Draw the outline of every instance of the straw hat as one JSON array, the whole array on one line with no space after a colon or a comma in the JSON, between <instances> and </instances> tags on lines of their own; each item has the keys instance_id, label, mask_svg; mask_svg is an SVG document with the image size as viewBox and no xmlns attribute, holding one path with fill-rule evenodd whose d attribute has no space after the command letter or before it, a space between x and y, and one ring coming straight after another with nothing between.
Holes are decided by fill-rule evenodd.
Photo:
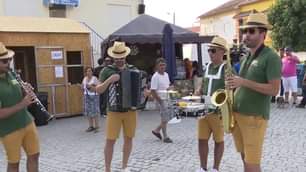
<instances>
[{"instance_id":1,"label":"straw hat","mask_svg":"<svg viewBox=\"0 0 306 172\"><path fill-rule=\"evenodd\" d=\"M14 51L7 49L1 41L0 44L0 59L8 59L13 57L15 53L14 52Z\"/></svg>"},{"instance_id":2,"label":"straw hat","mask_svg":"<svg viewBox=\"0 0 306 172\"><path fill-rule=\"evenodd\" d=\"M211 42L211 43L208 44L209 47L218 47L222 48L227 51L228 47L227 49L228 45L227 47L227 41L223 38L219 36L215 36Z\"/></svg>"},{"instance_id":3,"label":"straw hat","mask_svg":"<svg viewBox=\"0 0 306 172\"><path fill-rule=\"evenodd\" d=\"M108 48L107 52L109 56L113 57L114 58L123 58L129 55L131 50L130 49L130 48L125 45L125 42L123 42L115 41L112 47Z\"/></svg>"},{"instance_id":4,"label":"straw hat","mask_svg":"<svg viewBox=\"0 0 306 172\"><path fill-rule=\"evenodd\" d=\"M253 13L248 16L246 24L242 26L240 26L241 29L250 28L260 27L261 28L271 29L272 27L269 23L267 17L268 16L263 13Z\"/></svg>"}]
</instances>

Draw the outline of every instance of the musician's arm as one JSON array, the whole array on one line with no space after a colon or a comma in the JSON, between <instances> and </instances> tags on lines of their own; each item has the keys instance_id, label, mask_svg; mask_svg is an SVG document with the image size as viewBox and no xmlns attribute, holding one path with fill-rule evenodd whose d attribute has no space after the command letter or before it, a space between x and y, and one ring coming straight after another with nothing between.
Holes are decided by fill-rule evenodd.
<instances>
[{"instance_id":1,"label":"musician's arm","mask_svg":"<svg viewBox=\"0 0 306 172\"><path fill-rule=\"evenodd\" d=\"M258 83L254 81L242 78L240 78L241 80L241 86L246 87L253 90L266 95L275 96L278 94L280 86L280 79L269 80L268 83Z\"/></svg>"},{"instance_id":2,"label":"musician's arm","mask_svg":"<svg viewBox=\"0 0 306 172\"><path fill-rule=\"evenodd\" d=\"M102 84L98 84L95 88L97 93L100 94L104 93L107 89L110 84L119 80L120 79L120 75L116 74L114 74L112 75L101 83Z\"/></svg>"},{"instance_id":3,"label":"musician's arm","mask_svg":"<svg viewBox=\"0 0 306 172\"><path fill-rule=\"evenodd\" d=\"M4 119L9 117L19 111L25 108L36 101L34 99L33 96L34 95L26 95L23 100L18 103L15 105L10 107L0 108L0 119Z\"/></svg>"}]
</instances>

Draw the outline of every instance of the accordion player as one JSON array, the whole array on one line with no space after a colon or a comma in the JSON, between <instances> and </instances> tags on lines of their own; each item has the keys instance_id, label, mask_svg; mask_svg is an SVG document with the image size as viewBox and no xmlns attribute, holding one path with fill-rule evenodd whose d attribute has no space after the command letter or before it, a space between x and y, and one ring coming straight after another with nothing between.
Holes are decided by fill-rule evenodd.
<instances>
[{"instance_id":1,"label":"accordion player","mask_svg":"<svg viewBox=\"0 0 306 172\"><path fill-rule=\"evenodd\" d=\"M109 86L108 97L109 110L111 111L122 112L126 112L129 110L134 110L141 109L145 102L144 90L146 86L147 79L146 78L146 72L135 69L127 69L119 72L120 77L119 81L114 83Z\"/></svg>"}]
</instances>

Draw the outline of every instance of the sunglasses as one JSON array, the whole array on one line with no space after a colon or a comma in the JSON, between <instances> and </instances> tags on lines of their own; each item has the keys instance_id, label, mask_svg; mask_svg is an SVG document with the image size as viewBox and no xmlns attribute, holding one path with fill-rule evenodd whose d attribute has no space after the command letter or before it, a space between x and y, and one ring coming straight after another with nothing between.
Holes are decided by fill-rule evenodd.
<instances>
[{"instance_id":1,"label":"sunglasses","mask_svg":"<svg viewBox=\"0 0 306 172\"><path fill-rule=\"evenodd\" d=\"M10 62L12 60L10 59L1 59L0 61L4 64L6 64Z\"/></svg>"},{"instance_id":2,"label":"sunglasses","mask_svg":"<svg viewBox=\"0 0 306 172\"><path fill-rule=\"evenodd\" d=\"M256 30L255 28L245 28L247 29L243 29L242 32L244 34L250 33L248 34L253 34L257 31Z\"/></svg>"},{"instance_id":3,"label":"sunglasses","mask_svg":"<svg viewBox=\"0 0 306 172\"><path fill-rule=\"evenodd\" d=\"M211 49L208 49L208 52L213 54L216 53L217 50L213 48L209 48Z\"/></svg>"}]
</instances>

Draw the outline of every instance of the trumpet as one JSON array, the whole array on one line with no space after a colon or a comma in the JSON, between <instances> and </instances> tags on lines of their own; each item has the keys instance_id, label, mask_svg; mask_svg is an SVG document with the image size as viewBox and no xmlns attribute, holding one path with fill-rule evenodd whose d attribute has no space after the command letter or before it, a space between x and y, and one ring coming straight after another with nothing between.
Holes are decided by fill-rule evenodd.
<instances>
[{"instance_id":1,"label":"trumpet","mask_svg":"<svg viewBox=\"0 0 306 172\"><path fill-rule=\"evenodd\" d=\"M42 114L44 118L47 122L52 120L54 119L54 115L49 114L49 113L41 102L33 91L33 88L30 88L21 78L19 74L11 70L11 72L21 87L26 93L35 95L35 103L33 104L33 108L35 108L39 114Z\"/></svg>"}]
</instances>

